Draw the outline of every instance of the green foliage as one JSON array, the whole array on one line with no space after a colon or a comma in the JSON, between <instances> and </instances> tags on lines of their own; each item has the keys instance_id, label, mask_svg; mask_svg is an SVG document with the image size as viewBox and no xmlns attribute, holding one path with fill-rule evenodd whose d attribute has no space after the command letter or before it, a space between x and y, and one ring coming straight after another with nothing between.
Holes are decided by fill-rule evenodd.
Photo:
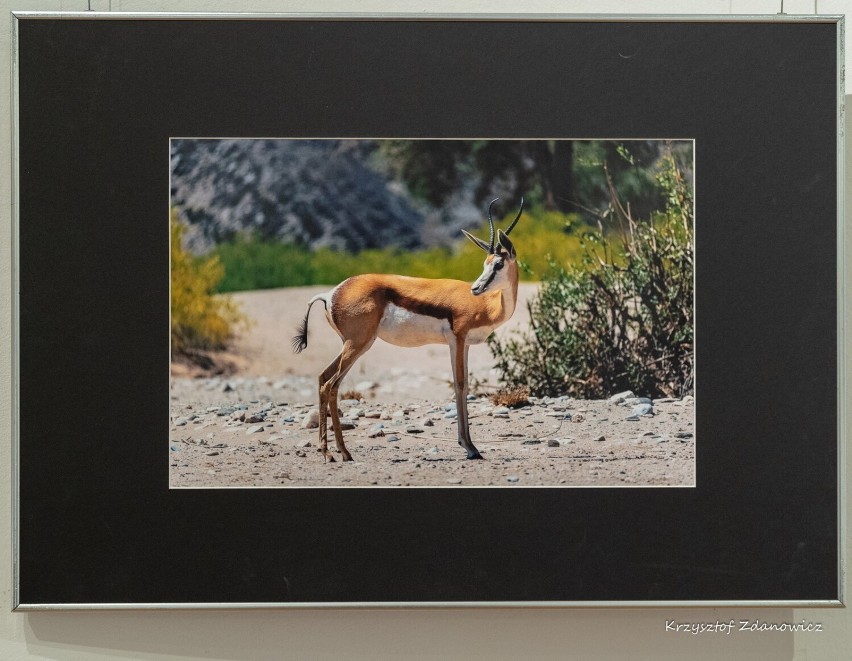
<instances>
[{"instance_id":1,"label":"green foliage","mask_svg":"<svg viewBox=\"0 0 852 661\"><path fill-rule=\"evenodd\" d=\"M350 276L363 273L388 273L431 278L453 278L472 282L481 274L484 252L462 237L452 249L438 247L416 251L407 251L395 248L373 249L354 254L326 249L312 250L299 246L268 241L257 237L251 239L239 238L232 242L219 245L214 253L224 268L224 277L216 289L221 292L319 284L335 285ZM583 252L574 229L578 224L576 216L567 216L558 212L535 209L525 213L512 235L523 267L521 277L527 280L537 280L548 270L550 260L566 263L575 263ZM475 233L487 240L489 226L485 223Z\"/></svg>"},{"instance_id":2,"label":"green foliage","mask_svg":"<svg viewBox=\"0 0 852 661\"><path fill-rule=\"evenodd\" d=\"M656 181L663 207L653 212L648 220L639 223L623 205L611 177L606 177L611 197L610 227L587 232L583 239L584 247L582 262L571 266L554 259L537 296L529 304L531 327L504 340L488 339L502 380L509 386L528 386L536 396L566 394L588 398L599 398L628 389L646 396L681 396L691 390L693 375L693 207L690 187L672 153L659 160Z\"/></svg>"},{"instance_id":3,"label":"green foliage","mask_svg":"<svg viewBox=\"0 0 852 661\"><path fill-rule=\"evenodd\" d=\"M172 355L189 353L200 350L221 349L231 337L236 327L246 323L245 317L241 314L233 301L226 297L214 295L213 291L223 276L223 267L217 257L198 260L183 248L182 241L184 226L177 216L176 211L172 210L170 218L171 244L171 347Z\"/></svg>"}]
</instances>

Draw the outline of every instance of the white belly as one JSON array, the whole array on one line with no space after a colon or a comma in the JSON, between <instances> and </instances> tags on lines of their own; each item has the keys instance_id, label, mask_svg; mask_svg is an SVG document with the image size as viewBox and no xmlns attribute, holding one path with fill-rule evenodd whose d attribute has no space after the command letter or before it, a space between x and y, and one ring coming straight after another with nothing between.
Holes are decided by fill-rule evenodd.
<instances>
[{"instance_id":1,"label":"white belly","mask_svg":"<svg viewBox=\"0 0 852 661\"><path fill-rule=\"evenodd\" d=\"M430 344L446 344L451 332L448 320L413 313L406 309L388 303L380 322L378 332L378 337L391 344L404 347L415 347Z\"/></svg>"}]
</instances>

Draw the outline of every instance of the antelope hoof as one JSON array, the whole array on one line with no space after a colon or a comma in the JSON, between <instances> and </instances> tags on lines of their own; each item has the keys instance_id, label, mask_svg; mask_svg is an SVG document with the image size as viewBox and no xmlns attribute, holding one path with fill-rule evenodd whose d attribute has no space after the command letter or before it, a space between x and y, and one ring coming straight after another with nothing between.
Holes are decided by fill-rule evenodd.
<instances>
[{"instance_id":1,"label":"antelope hoof","mask_svg":"<svg viewBox=\"0 0 852 661\"><path fill-rule=\"evenodd\" d=\"M476 459L482 460L483 458L479 452L479 451L474 448L475 449L469 449L467 452L467 459L471 460Z\"/></svg>"},{"instance_id":2,"label":"antelope hoof","mask_svg":"<svg viewBox=\"0 0 852 661\"><path fill-rule=\"evenodd\" d=\"M351 455L347 450L343 450L341 453L344 462L349 462L353 461L353 459Z\"/></svg>"},{"instance_id":3,"label":"antelope hoof","mask_svg":"<svg viewBox=\"0 0 852 661\"><path fill-rule=\"evenodd\" d=\"M330 451L326 450L324 451L320 449L319 451L321 452L323 456L326 463L333 463L335 462L335 458L333 456Z\"/></svg>"}]
</instances>

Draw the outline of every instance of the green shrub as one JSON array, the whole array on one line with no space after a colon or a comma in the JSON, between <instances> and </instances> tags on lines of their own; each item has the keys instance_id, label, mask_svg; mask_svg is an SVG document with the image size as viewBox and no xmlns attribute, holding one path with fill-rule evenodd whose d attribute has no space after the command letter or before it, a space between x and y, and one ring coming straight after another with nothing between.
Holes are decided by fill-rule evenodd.
<instances>
[{"instance_id":1,"label":"green shrub","mask_svg":"<svg viewBox=\"0 0 852 661\"><path fill-rule=\"evenodd\" d=\"M174 209L170 215L171 245L171 351L173 356L201 350L221 349L232 336L235 328L246 323L246 319L239 311L235 303L227 297L213 294L214 289L223 276L223 266L216 257L197 260L182 246L183 226Z\"/></svg>"},{"instance_id":2,"label":"green shrub","mask_svg":"<svg viewBox=\"0 0 852 661\"><path fill-rule=\"evenodd\" d=\"M637 222L621 202L609 178L611 201L607 225L585 234L581 264L569 265L554 259L538 294L529 303L531 322L529 330L515 333L503 340L488 339L501 379L509 386L528 386L534 396L567 394L587 398L600 398L625 389L649 396L681 396L691 390L693 377L693 208L691 190L673 156L667 155L660 161L656 178L664 204L645 221Z\"/></svg>"},{"instance_id":3,"label":"green shrub","mask_svg":"<svg viewBox=\"0 0 852 661\"><path fill-rule=\"evenodd\" d=\"M213 253L224 267L224 276L215 289L220 292L227 292L293 286L318 285L334 285L353 275L364 273L392 273L417 277L452 278L472 282L481 274L484 253L463 237L451 248L438 247L408 252L398 248L371 249L355 254L323 248L313 251L305 247L258 238L237 237L234 241L220 244ZM573 263L579 260L582 253L579 236L574 233L579 224L577 216L539 209L526 212L513 233L523 266L522 279L537 280L547 271L551 259L564 263ZM487 240L489 226L485 223L474 232Z\"/></svg>"}]
</instances>

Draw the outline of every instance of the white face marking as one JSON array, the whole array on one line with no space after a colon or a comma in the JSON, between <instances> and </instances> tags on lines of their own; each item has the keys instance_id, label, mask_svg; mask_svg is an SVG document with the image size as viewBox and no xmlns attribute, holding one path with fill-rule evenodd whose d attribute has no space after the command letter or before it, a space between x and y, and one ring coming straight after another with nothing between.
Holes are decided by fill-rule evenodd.
<instances>
[{"instance_id":1,"label":"white face marking","mask_svg":"<svg viewBox=\"0 0 852 661\"><path fill-rule=\"evenodd\" d=\"M396 346L409 347L422 346L428 344L443 344L447 342L447 338L450 333L450 324L447 320L414 313L404 308L389 303L386 307L378 328L378 337Z\"/></svg>"},{"instance_id":2,"label":"white face marking","mask_svg":"<svg viewBox=\"0 0 852 661\"><path fill-rule=\"evenodd\" d=\"M483 267L483 272L471 286L471 292L476 296L486 292L505 288L509 286L506 266L508 259L503 255L495 255L490 263L487 258Z\"/></svg>"}]
</instances>

